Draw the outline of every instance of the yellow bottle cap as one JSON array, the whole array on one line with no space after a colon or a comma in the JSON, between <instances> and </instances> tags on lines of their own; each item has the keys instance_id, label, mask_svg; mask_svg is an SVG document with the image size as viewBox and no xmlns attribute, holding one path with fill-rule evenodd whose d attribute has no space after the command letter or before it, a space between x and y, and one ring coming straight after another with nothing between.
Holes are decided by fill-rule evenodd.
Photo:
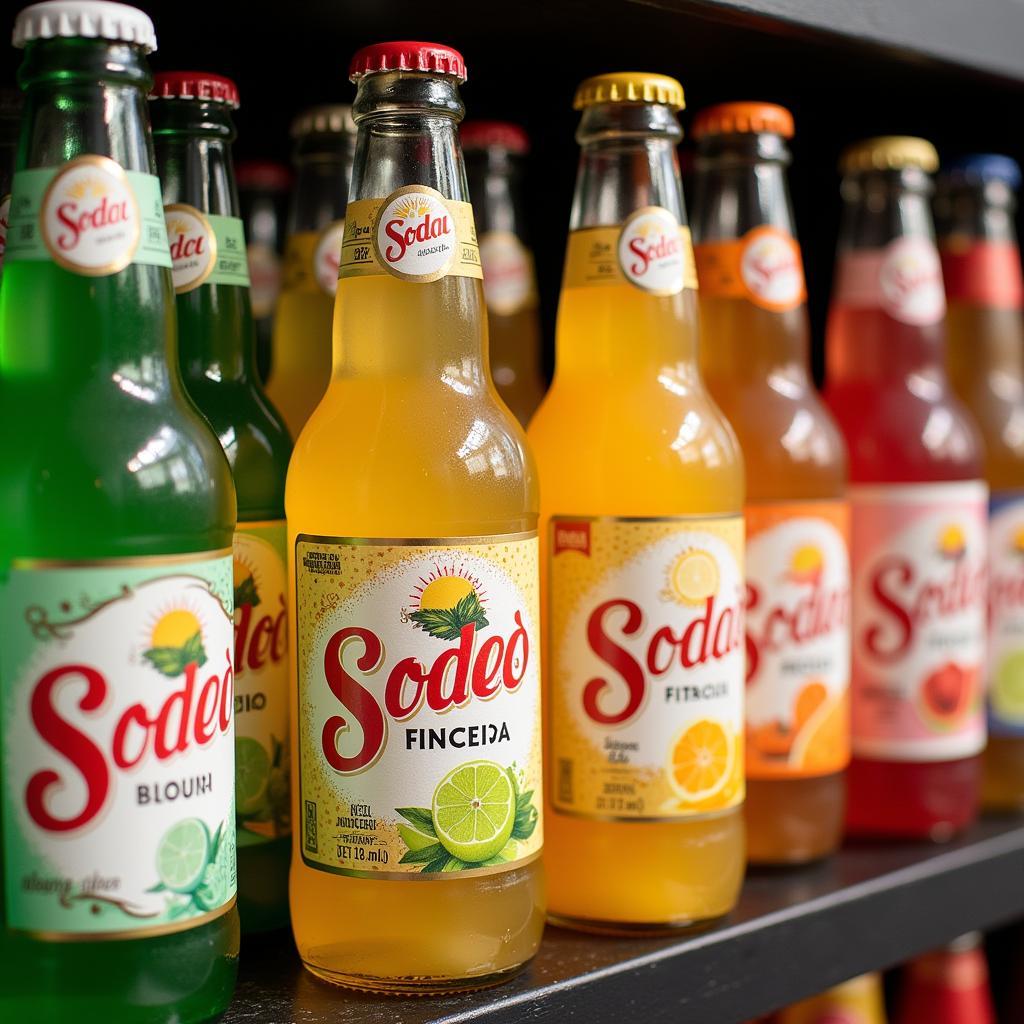
<instances>
[{"instance_id":1,"label":"yellow bottle cap","mask_svg":"<svg viewBox=\"0 0 1024 1024\"><path fill-rule=\"evenodd\" d=\"M652 103L670 106L674 110L682 110L685 106L683 87L678 81L665 75L636 72L620 72L594 76L583 81L576 92L572 108L579 110L596 104L609 103Z\"/></svg>"},{"instance_id":2,"label":"yellow bottle cap","mask_svg":"<svg viewBox=\"0 0 1024 1024\"><path fill-rule=\"evenodd\" d=\"M862 171L896 169L915 167L931 173L937 170L939 163L937 151L931 143L921 138L902 136L884 136L865 140L846 148L839 161L840 171L844 173Z\"/></svg>"}]
</instances>

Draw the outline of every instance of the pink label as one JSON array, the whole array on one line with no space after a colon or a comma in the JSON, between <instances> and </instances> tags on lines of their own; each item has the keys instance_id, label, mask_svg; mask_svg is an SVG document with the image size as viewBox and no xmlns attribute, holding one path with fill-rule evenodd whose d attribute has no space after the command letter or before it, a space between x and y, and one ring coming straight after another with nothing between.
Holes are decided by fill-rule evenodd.
<instances>
[{"instance_id":1,"label":"pink label","mask_svg":"<svg viewBox=\"0 0 1024 1024\"><path fill-rule=\"evenodd\" d=\"M852 743L855 756L877 760L936 761L964 758L980 752L985 742L981 679L986 629L986 485L978 480L946 483L851 487L853 588Z\"/></svg>"},{"instance_id":2,"label":"pink label","mask_svg":"<svg viewBox=\"0 0 1024 1024\"><path fill-rule=\"evenodd\" d=\"M914 326L926 326L937 323L944 317L946 307L940 259L934 244L929 239L904 237L895 240L884 248L871 250L849 250L841 254L837 270L836 301L843 306L857 308L879 308L895 319Z\"/></svg>"}]
</instances>

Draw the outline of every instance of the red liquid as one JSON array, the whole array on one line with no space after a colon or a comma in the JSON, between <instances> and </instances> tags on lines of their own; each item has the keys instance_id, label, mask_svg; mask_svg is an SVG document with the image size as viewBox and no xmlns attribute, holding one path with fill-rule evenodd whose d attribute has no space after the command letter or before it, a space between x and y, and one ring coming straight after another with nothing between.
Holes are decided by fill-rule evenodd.
<instances>
[{"instance_id":1,"label":"red liquid","mask_svg":"<svg viewBox=\"0 0 1024 1024\"><path fill-rule=\"evenodd\" d=\"M953 395L943 368L944 331L942 325L919 327L903 324L877 309L846 309L833 305L828 328L828 380L824 395L845 437L849 451L851 485L879 483L931 483L982 478L980 442L966 412ZM853 758L848 772L847 832L856 835L945 838L970 824L977 815L981 757L941 762L890 762Z\"/></svg>"}]
</instances>

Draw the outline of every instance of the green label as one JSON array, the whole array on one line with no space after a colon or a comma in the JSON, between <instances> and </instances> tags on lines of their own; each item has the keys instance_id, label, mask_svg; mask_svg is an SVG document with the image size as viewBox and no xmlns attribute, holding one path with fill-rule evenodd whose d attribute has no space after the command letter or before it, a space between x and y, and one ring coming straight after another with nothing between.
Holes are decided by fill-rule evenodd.
<instances>
[{"instance_id":1,"label":"green label","mask_svg":"<svg viewBox=\"0 0 1024 1024\"><path fill-rule=\"evenodd\" d=\"M288 689L289 674L286 595L286 521L239 522L234 541L235 703L236 727L236 808L239 846L259 844L290 833L290 780Z\"/></svg>"},{"instance_id":2,"label":"green label","mask_svg":"<svg viewBox=\"0 0 1024 1024\"><path fill-rule=\"evenodd\" d=\"M191 205L179 203L166 206L165 213L175 291L180 294L190 291L204 284L222 284L246 287L250 285L243 223L239 218L204 213Z\"/></svg>"},{"instance_id":3,"label":"green label","mask_svg":"<svg viewBox=\"0 0 1024 1024\"><path fill-rule=\"evenodd\" d=\"M20 260L52 261L72 272L88 276L104 276L116 273L133 263L171 267L164 222L160 183L156 176L127 170L108 157L84 154L58 167L23 170L15 173L4 262Z\"/></svg>"},{"instance_id":4,"label":"green label","mask_svg":"<svg viewBox=\"0 0 1024 1024\"><path fill-rule=\"evenodd\" d=\"M235 849L232 630L232 560L225 551L197 554L84 563L15 562L0 596L2 698L0 724L5 760L1 788L6 926L55 937L88 935L93 939L141 936L193 927L230 909L236 890Z\"/></svg>"}]
</instances>

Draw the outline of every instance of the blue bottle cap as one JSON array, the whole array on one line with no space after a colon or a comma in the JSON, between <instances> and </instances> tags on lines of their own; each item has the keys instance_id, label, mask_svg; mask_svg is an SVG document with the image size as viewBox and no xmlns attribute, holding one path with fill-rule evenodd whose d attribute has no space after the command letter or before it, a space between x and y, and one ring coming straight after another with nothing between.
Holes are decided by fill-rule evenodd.
<instances>
[{"instance_id":1,"label":"blue bottle cap","mask_svg":"<svg viewBox=\"0 0 1024 1024\"><path fill-rule=\"evenodd\" d=\"M989 182L1001 182L1013 190L1020 188L1022 172L1019 164L1010 157L998 154L970 154L949 162L944 168L943 175L948 181L981 184Z\"/></svg>"}]
</instances>

